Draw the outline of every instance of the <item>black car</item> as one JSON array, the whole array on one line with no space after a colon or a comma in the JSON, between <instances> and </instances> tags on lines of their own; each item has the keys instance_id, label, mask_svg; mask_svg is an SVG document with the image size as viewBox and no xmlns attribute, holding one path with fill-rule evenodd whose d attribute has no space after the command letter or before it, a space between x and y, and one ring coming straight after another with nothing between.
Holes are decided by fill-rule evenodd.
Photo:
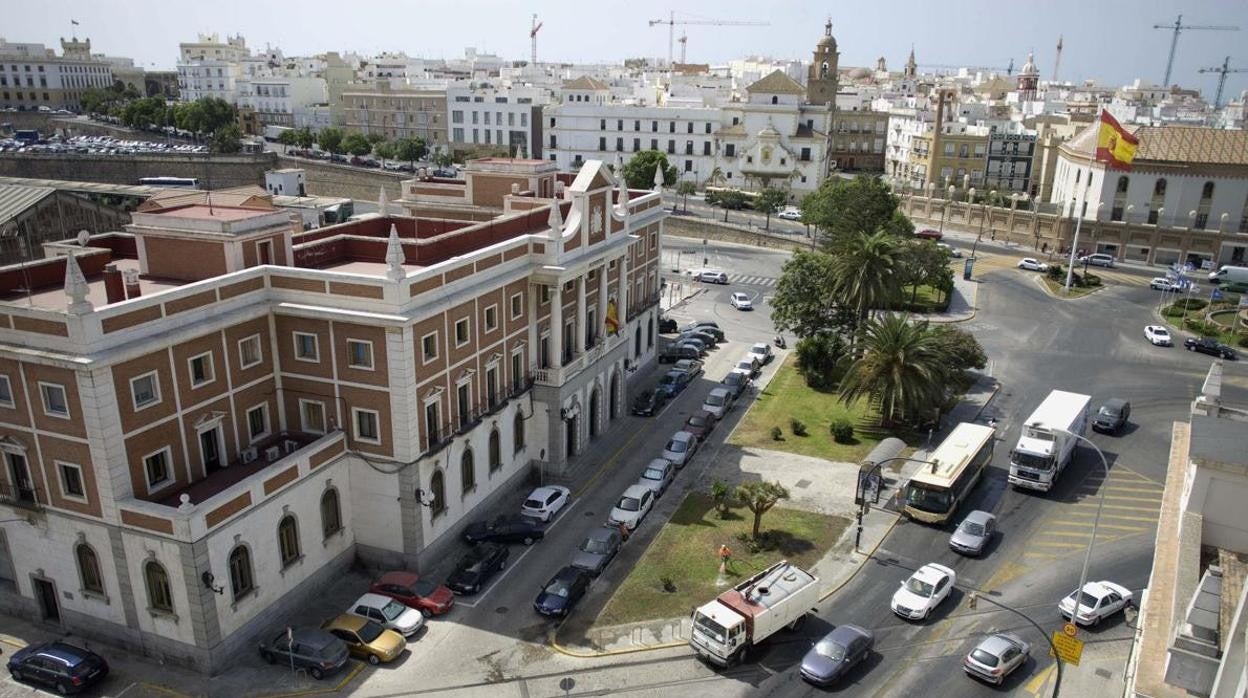
<instances>
[{"instance_id":1,"label":"black car","mask_svg":"<svg viewBox=\"0 0 1248 698\"><path fill-rule=\"evenodd\" d=\"M803 658L800 667L800 674L803 679L818 686L828 686L842 677L851 669L870 655L874 641L874 634L869 630L856 625L844 624L835 628L816 643Z\"/></svg>"},{"instance_id":2,"label":"black car","mask_svg":"<svg viewBox=\"0 0 1248 698\"><path fill-rule=\"evenodd\" d=\"M682 359L698 359L702 354L697 347L677 344L670 344L662 349L659 353L658 360L661 363L673 363Z\"/></svg>"},{"instance_id":3,"label":"black car","mask_svg":"<svg viewBox=\"0 0 1248 698\"><path fill-rule=\"evenodd\" d=\"M658 328L660 334L665 334L676 333L678 330L678 325L675 319L668 318L660 318Z\"/></svg>"},{"instance_id":4,"label":"black car","mask_svg":"<svg viewBox=\"0 0 1248 698\"><path fill-rule=\"evenodd\" d=\"M656 390L664 392L668 398L674 397L686 388L692 379L691 375L682 371L670 371L662 377Z\"/></svg>"},{"instance_id":5,"label":"black car","mask_svg":"<svg viewBox=\"0 0 1248 698\"><path fill-rule=\"evenodd\" d=\"M734 399L740 398L750 383L750 377L743 372L733 371L728 373L721 382L733 395Z\"/></svg>"},{"instance_id":6,"label":"black car","mask_svg":"<svg viewBox=\"0 0 1248 698\"><path fill-rule=\"evenodd\" d=\"M15 680L38 684L51 688L64 695L77 693L102 681L109 674L109 667L105 659L93 652L62 642L52 642L21 648L11 656L6 667Z\"/></svg>"},{"instance_id":7,"label":"black car","mask_svg":"<svg viewBox=\"0 0 1248 698\"><path fill-rule=\"evenodd\" d=\"M1236 360L1237 356L1236 352L1228 346L1220 343L1210 338L1188 338L1184 340L1184 347L1190 351L1200 352L1220 358L1232 360Z\"/></svg>"},{"instance_id":8,"label":"black car","mask_svg":"<svg viewBox=\"0 0 1248 698\"><path fill-rule=\"evenodd\" d=\"M723 331L716 325L712 323L702 322L695 322L681 329L681 333L699 332L709 334L718 342L725 341L726 337Z\"/></svg>"},{"instance_id":9,"label":"black car","mask_svg":"<svg viewBox=\"0 0 1248 698\"><path fill-rule=\"evenodd\" d=\"M539 522L526 517L514 515L501 515L490 521L479 521L468 525L463 533L464 540L470 544L475 544L481 542L497 542L502 543L521 542L526 545L530 545L544 537L544 531Z\"/></svg>"},{"instance_id":10,"label":"black car","mask_svg":"<svg viewBox=\"0 0 1248 698\"><path fill-rule=\"evenodd\" d=\"M717 345L719 339L708 330L712 328L700 328L698 329L685 331L677 337L677 342L690 339L698 340L709 349Z\"/></svg>"},{"instance_id":11,"label":"black car","mask_svg":"<svg viewBox=\"0 0 1248 698\"><path fill-rule=\"evenodd\" d=\"M1127 423L1131 410L1130 402L1120 398L1111 398L1105 402L1095 415L1092 425L1095 430L1110 433L1115 433Z\"/></svg>"},{"instance_id":12,"label":"black car","mask_svg":"<svg viewBox=\"0 0 1248 698\"><path fill-rule=\"evenodd\" d=\"M685 346L693 348L697 353L697 357L691 358L700 358L706 355L709 347L699 339L690 337L681 337L676 340L676 346Z\"/></svg>"},{"instance_id":13,"label":"black car","mask_svg":"<svg viewBox=\"0 0 1248 698\"><path fill-rule=\"evenodd\" d=\"M541 615L557 617L566 616L575 605L584 595L588 589L591 578L587 572L576 567L565 566L541 588L534 602L534 609Z\"/></svg>"},{"instance_id":14,"label":"black car","mask_svg":"<svg viewBox=\"0 0 1248 698\"><path fill-rule=\"evenodd\" d=\"M653 416L658 412L667 401L669 396L665 391L657 390L648 390L641 393L634 402L632 408L632 414L639 416Z\"/></svg>"},{"instance_id":15,"label":"black car","mask_svg":"<svg viewBox=\"0 0 1248 698\"><path fill-rule=\"evenodd\" d=\"M311 677L317 680L334 673L346 666L350 658L347 646L341 639L326 631L316 628L296 628L284 629L272 636L270 640L261 644L258 650L263 660L271 664L279 664L283 666L306 669Z\"/></svg>"},{"instance_id":16,"label":"black car","mask_svg":"<svg viewBox=\"0 0 1248 698\"><path fill-rule=\"evenodd\" d=\"M509 554L509 547L495 542L475 546L459 560L454 570L448 578L445 585L457 594L468 595L478 593L495 573L505 568Z\"/></svg>"}]
</instances>

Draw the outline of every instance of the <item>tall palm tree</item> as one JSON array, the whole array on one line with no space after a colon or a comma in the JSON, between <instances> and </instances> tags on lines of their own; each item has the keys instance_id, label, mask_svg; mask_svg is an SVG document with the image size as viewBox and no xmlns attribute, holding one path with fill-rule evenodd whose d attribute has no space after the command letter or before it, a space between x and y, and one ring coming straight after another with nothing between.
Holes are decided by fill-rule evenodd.
<instances>
[{"instance_id":1,"label":"tall palm tree","mask_svg":"<svg viewBox=\"0 0 1248 698\"><path fill-rule=\"evenodd\" d=\"M862 353L849 366L840 384L839 399L847 404L866 397L877 405L885 425L917 419L926 410L942 402L948 377L948 362L939 339L926 322L910 323L907 316L890 313L872 320L866 327L860 346Z\"/></svg>"},{"instance_id":2,"label":"tall palm tree","mask_svg":"<svg viewBox=\"0 0 1248 698\"><path fill-rule=\"evenodd\" d=\"M898 244L897 238L882 230L869 235L857 234L848 236L838 245L833 253L832 269L834 280L834 296L839 303L856 311L860 322L867 319L871 311L884 307L895 299L900 291L900 279L896 276L900 271L903 251Z\"/></svg>"}]
</instances>

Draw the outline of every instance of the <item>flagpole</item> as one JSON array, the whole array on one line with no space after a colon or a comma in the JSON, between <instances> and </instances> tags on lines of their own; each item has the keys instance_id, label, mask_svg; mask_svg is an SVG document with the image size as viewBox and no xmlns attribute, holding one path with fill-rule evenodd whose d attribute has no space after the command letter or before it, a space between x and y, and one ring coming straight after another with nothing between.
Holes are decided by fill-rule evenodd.
<instances>
[{"instance_id":1,"label":"flagpole","mask_svg":"<svg viewBox=\"0 0 1248 698\"><path fill-rule=\"evenodd\" d=\"M1087 196L1090 189L1092 177L1092 169L1090 161L1088 171L1087 181L1085 184L1082 199L1077 201L1075 213L1077 217L1073 238L1070 251L1068 270L1065 282L1064 293L1068 295L1072 282L1077 248L1083 215L1087 200Z\"/></svg>"}]
</instances>

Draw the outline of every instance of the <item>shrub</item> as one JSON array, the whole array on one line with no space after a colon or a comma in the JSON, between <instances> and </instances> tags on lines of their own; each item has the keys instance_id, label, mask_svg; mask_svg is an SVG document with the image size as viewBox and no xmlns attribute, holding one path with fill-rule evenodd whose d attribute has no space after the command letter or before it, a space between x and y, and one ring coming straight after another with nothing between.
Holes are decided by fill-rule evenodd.
<instances>
[{"instance_id":1,"label":"shrub","mask_svg":"<svg viewBox=\"0 0 1248 698\"><path fill-rule=\"evenodd\" d=\"M842 417L833 421L830 426L830 432L835 442L842 444L847 444L852 442L854 435L854 429L852 424L849 419Z\"/></svg>"},{"instance_id":2,"label":"shrub","mask_svg":"<svg viewBox=\"0 0 1248 698\"><path fill-rule=\"evenodd\" d=\"M1221 329L1213 324L1194 317L1188 317L1184 324L1185 328L1207 337L1218 337L1221 333Z\"/></svg>"},{"instance_id":3,"label":"shrub","mask_svg":"<svg viewBox=\"0 0 1248 698\"><path fill-rule=\"evenodd\" d=\"M664 575L660 579L661 584L664 592L669 593L674 593L677 589L673 579L669 576Z\"/></svg>"},{"instance_id":4,"label":"shrub","mask_svg":"<svg viewBox=\"0 0 1248 698\"><path fill-rule=\"evenodd\" d=\"M721 480L715 479L711 485L710 490L710 494L716 510L718 518L723 519L727 516L734 500L734 496L733 489Z\"/></svg>"},{"instance_id":5,"label":"shrub","mask_svg":"<svg viewBox=\"0 0 1248 698\"><path fill-rule=\"evenodd\" d=\"M1238 346L1248 348L1248 335L1245 335L1238 338L1237 342Z\"/></svg>"},{"instance_id":6,"label":"shrub","mask_svg":"<svg viewBox=\"0 0 1248 698\"><path fill-rule=\"evenodd\" d=\"M1176 311L1181 314L1185 309L1188 311L1197 311L1205 309L1209 304L1205 299L1197 298L1186 298L1175 301L1167 310L1171 310Z\"/></svg>"},{"instance_id":7,"label":"shrub","mask_svg":"<svg viewBox=\"0 0 1248 698\"><path fill-rule=\"evenodd\" d=\"M1049 266L1046 273L1048 278L1054 281L1063 281L1065 277L1065 273L1062 266L1058 263L1053 265Z\"/></svg>"},{"instance_id":8,"label":"shrub","mask_svg":"<svg viewBox=\"0 0 1248 698\"><path fill-rule=\"evenodd\" d=\"M790 424L792 432L797 436L806 436L808 432L805 424L797 418L792 418Z\"/></svg>"},{"instance_id":9,"label":"shrub","mask_svg":"<svg viewBox=\"0 0 1248 698\"><path fill-rule=\"evenodd\" d=\"M796 366L808 386L815 389L831 388L838 378L837 364L846 352L845 342L837 336L829 333L822 333L800 339L795 346Z\"/></svg>"},{"instance_id":10,"label":"shrub","mask_svg":"<svg viewBox=\"0 0 1248 698\"><path fill-rule=\"evenodd\" d=\"M771 438L775 441L779 441L783 440L783 434L781 428L778 426L773 426L770 431Z\"/></svg>"},{"instance_id":11,"label":"shrub","mask_svg":"<svg viewBox=\"0 0 1248 698\"><path fill-rule=\"evenodd\" d=\"M1096 286L1100 286L1102 282L1100 277L1089 273L1084 276L1083 280L1085 285L1094 287Z\"/></svg>"}]
</instances>

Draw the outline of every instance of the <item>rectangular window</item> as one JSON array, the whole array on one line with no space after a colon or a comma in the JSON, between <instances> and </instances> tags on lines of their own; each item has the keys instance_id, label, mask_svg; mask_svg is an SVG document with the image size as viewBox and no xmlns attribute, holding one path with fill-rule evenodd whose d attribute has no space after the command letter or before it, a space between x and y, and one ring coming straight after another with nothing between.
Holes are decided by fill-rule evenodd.
<instances>
[{"instance_id":1,"label":"rectangular window","mask_svg":"<svg viewBox=\"0 0 1248 698\"><path fill-rule=\"evenodd\" d=\"M491 305L484 309L484 320L485 332L491 332L497 328L497 305Z\"/></svg>"},{"instance_id":2,"label":"rectangular window","mask_svg":"<svg viewBox=\"0 0 1248 698\"><path fill-rule=\"evenodd\" d=\"M134 408L137 411L159 403L161 399L157 374L153 371L131 379L130 383Z\"/></svg>"},{"instance_id":3,"label":"rectangular window","mask_svg":"<svg viewBox=\"0 0 1248 698\"><path fill-rule=\"evenodd\" d=\"M669 122L669 133L675 133L676 131L676 125L674 121L673 122Z\"/></svg>"},{"instance_id":4,"label":"rectangular window","mask_svg":"<svg viewBox=\"0 0 1248 698\"><path fill-rule=\"evenodd\" d=\"M623 129L623 120L621 119L617 119L617 131L622 131Z\"/></svg>"},{"instance_id":5,"label":"rectangular window","mask_svg":"<svg viewBox=\"0 0 1248 698\"><path fill-rule=\"evenodd\" d=\"M632 152L637 153L640 149L641 139L635 137L632 142Z\"/></svg>"},{"instance_id":6,"label":"rectangular window","mask_svg":"<svg viewBox=\"0 0 1248 698\"><path fill-rule=\"evenodd\" d=\"M460 347L468 343L470 339L469 322L469 318L461 318L454 323L456 347Z\"/></svg>"},{"instance_id":7,"label":"rectangular window","mask_svg":"<svg viewBox=\"0 0 1248 698\"><path fill-rule=\"evenodd\" d=\"M171 484L170 451L168 447L144 457L143 461L145 474L149 493Z\"/></svg>"},{"instance_id":8,"label":"rectangular window","mask_svg":"<svg viewBox=\"0 0 1248 698\"><path fill-rule=\"evenodd\" d=\"M379 423L379 412L357 408L353 408L353 420L355 427L355 440L376 444L380 444Z\"/></svg>"},{"instance_id":9,"label":"rectangular window","mask_svg":"<svg viewBox=\"0 0 1248 698\"><path fill-rule=\"evenodd\" d=\"M436 331L423 336L421 342L422 348L423 362L427 363L438 358L438 336Z\"/></svg>"},{"instance_id":10,"label":"rectangular window","mask_svg":"<svg viewBox=\"0 0 1248 698\"><path fill-rule=\"evenodd\" d=\"M519 319L523 312L523 296L519 293L511 295L510 302L510 318L513 320Z\"/></svg>"},{"instance_id":11,"label":"rectangular window","mask_svg":"<svg viewBox=\"0 0 1248 698\"><path fill-rule=\"evenodd\" d=\"M667 154L675 154L675 140L668 140L667 145Z\"/></svg>"},{"instance_id":12,"label":"rectangular window","mask_svg":"<svg viewBox=\"0 0 1248 698\"><path fill-rule=\"evenodd\" d=\"M325 412L324 403L310 400L299 399L299 405L301 425L301 430L308 433L319 434L324 434L326 430Z\"/></svg>"},{"instance_id":13,"label":"rectangular window","mask_svg":"<svg viewBox=\"0 0 1248 698\"><path fill-rule=\"evenodd\" d=\"M599 140L598 151L606 151L607 147L607 141L606 137L600 137Z\"/></svg>"},{"instance_id":14,"label":"rectangular window","mask_svg":"<svg viewBox=\"0 0 1248 698\"><path fill-rule=\"evenodd\" d=\"M492 366L486 369L486 391L487 403L491 408L497 405L498 401L498 382L497 377L498 371L496 366Z\"/></svg>"},{"instance_id":15,"label":"rectangular window","mask_svg":"<svg viewBox=\"0 0 1248 698\"><path fill-rule=\"evenodd\" d=\"M735 144L725 144L724 149L724 153L725 157L735 157Z\"/></svg>"},{"instance_id":16,"label":"rectangular window","mask_svg":"<svg viewBox=\"0 0 1248 698\"><path fill-rule=\"evenodd\" d=\"M373 347L372 342L363 340L357 340L347 339L349 362L349 367L354 369L369 370L373 370L374 366L373 357Z\"/></svg>"},{"instance_id":17,"label":"rectangular window","mask_svg":"<svg viewBox=\"0 0 1248 698\"><path fill-rule=\"evenodd\" d=\"M15 404L12 393L10 380L7 375L0 375L0 406L14 408Z\"/></svg>"},{"instance_id":18,"label":"rectangular window","mask_svg":"<svg viewBox=\"0 0 1248 698\"><path fill-rule=\"evenodd\" d=\"M430 401L425 406L425 432L427 436L427 447L439 442L440 436L439 403L436 401Z\"/></svg>"},{"instance_id":19,"label":"rectangular window","mask_svg":"<svg viewBox=\"0 0 1248 698\"><path fill-rule=\"evenodd\" d=\"M39 384L45 415L66 418L70 416L65 388L61 384L41 383Z\"/></svg>"},{"instance_id":20,"label":"rectangular window","mask_svg":"<svg viewBox=\"0 0 1248 698\"><path fill-rule=\"evenodd\" d=\"M260 339L260 335L253 335L238 341L240 364L240 368L245 369L253 367L261 363L262 359L262 353Z\"/></svg>"},{"instance_id":21,"label":"rectangular window","mask_svg":"<svg viewBox=\"0 0 1248 698\"><path fill-rule=\"evenodd\" d=\"M511 357L511 373L513 388L518 390L522 384L524 376L523 361L523 356L521 352L514 352Z\"/></svg>"},{"instance_id":22,"label":"rectangular window","mask_svg":"<svg viewBox=\"0 0 1248 698\"><path fill-rule=\"evenodd\" d=\"M640 131L640 121L638 120L634 120L634 130L635 132Z\"/></svg>"},{"instance_id":23,"label":"rectangular window","mask_svg":"<svg viewBox=\"0 0 1248 698\"><path fill-rule=\"evenodd\" d=\"M616 138L616 152L622 152L623 150L624 138Z\"/></svg>"},{"instance_id":24,"label":"rectangular window","mask_svg":"<svg viewBox=\"0 0 1248 698\"><path fill-rule=\"evenodd\" d=\"M205 353L191 358L188 362L192 388L197 388L212 382L215 380L214 367L211 353Z\"/></svg>"},{"instance_id":25,"label":"rectangular window","mask_svg":"<svg viewBox=\"0 0 1248 698\"><path fill-rule=\"evenodd\" d=\"M313 334L296 332L294 335L295 359L308 362L319 362L318 340L317 335Z\"/></svg>"},{"instance_id":26,"label":"rectangular window","mask_svg":"<svg viewBox=\"0 0 1248 698\"><path fill-rule=\"evenodd\" d=\"M606 120L604 119L600 119L600 130L606 130Z\"/></svg>"},{"instance_id":27,"label":"rectangular window","mask_svg":"<svg viewBox=\"0 0 1248 698\"><path fill-rule=\"evenodd\" d=\"M658 148L658 140L656 139L651 139L650 144L650 149L653 150L657 150Z\"/></svg>"},{"instance_id":28,"label":"rectangular window","mask_svg":"<svg viewBox=\"0 0 1248 698\"><path fill-rule=\"evenodd\" d=\"M67 498L85 500L86 496L81 467L75 464L65 463L57 461L57 468L59 475L62 495Z\"/></svg>"},{"instance_id":29,"label":"rectangular window","mask_svg":"<svg viewBox=\"0 0 1248 698\"><path fill-rule=\"evenodd\" d=\"M811 157L811 150L808 146L801 149L799 159L804 162L810 161Z\"/></svg>"},{"instance_id":30,"label":"rectangular window","mask_svg":"<svg viewBox=\"0 0 1248 698\"><path fill-rule=\"evenodd\" d=\"M262 404L248 410L246 413L248 427L249 443L253 443L261 438L268 435L269 431L267 409L267 404Z\"/></svg>"},{"instance_id":31,"label":"rectangular window","mask_svg":"<svg viewBox=\"0 0 1248 698\"><path fill-rule=\"evenodd\" d=\"M704 133L708 135L712 133L712 125L710 122L706 122L704 130Z\"/></svg>"},{"instance_id":32,"label":"rectangular window","mask_svg":"<svg viewBox=\"0 0 1248 698\"><path fill-rule=\"evenodd\" d=\"M657 121L652 121L652 132L657 132L658 130L658 125Z\"/></svg>"},{"instance_id":33,"label":"rectangular window","mask_svg":"<svg viewBox=\"0 0 1248 698\"><path fill-rule=\"evenodd\" d=\"M466 382L457 386L457 406L459 422L459 426L461 429L468 425L471 419L470 387Z\"/></svg>"}]
</instances>

